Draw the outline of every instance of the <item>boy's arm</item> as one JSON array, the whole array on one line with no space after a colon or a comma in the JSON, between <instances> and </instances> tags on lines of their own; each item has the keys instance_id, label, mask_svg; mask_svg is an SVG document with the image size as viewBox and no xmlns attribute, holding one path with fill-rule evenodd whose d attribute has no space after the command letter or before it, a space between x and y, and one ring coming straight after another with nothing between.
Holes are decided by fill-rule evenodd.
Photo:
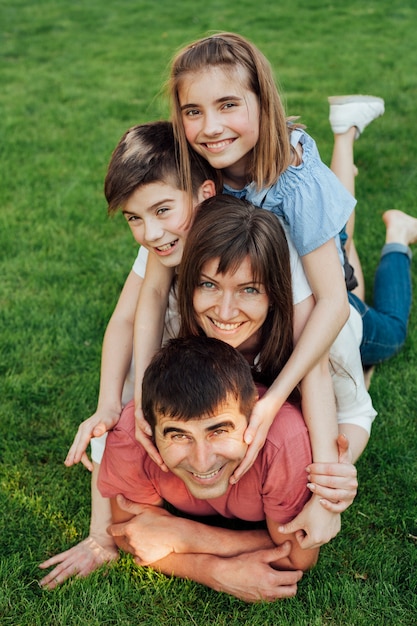
<instances>
[{"instance_id":1,"label":"boy's arm","mask_svg":"<svg viewBox=\"0 0 417 626\"><path fill-rule=\"evenodd\" d=\"M135 388L136 437L142 444L155 462L162 466L162 461L155 447L150 440L151 430L143 416L141 404L141 391L143 375L154 354L161 346L163 334L165 317L169 294L174 274L174 269L165 267L154 254L149 253L145 275L138 302L135 316L134 331Z\"/></svg>"},{"instance_id":2,"label":"boy's arm","mask_svg":"<svg viewBox=\"0 0 417 626\"><path fill-rule=\"evenodd\" d=\"M109 500L102 497L97 488L98 465L94 464L91 483L92 511L89 536L65 552L55 555L38 566L43 570L55 565L56 567L52 570L39 582L40 586L53 589L72 576L85 577L105 563L118 558L118 551L115 541L106 530L111 522L111 509Z\"/></svg>"},{"instance_id":3,"label":"boy's arm","mask_svg":"<svg viewBox=\"0 0 417 626\"><path fill-rule=\"evenodd\" d=\"M99 396L96 412L81 424L65 461L66 466L70 466L80 461L91 471L92 465L85 452L91 438L100 436L115 425L118 421L122 407L121 400L124 382L131 363L133 347L133 332L135 313L143 279L132 270L127 278L114 311L107 326L103 340Z\"/></svg>"}]
</instances>

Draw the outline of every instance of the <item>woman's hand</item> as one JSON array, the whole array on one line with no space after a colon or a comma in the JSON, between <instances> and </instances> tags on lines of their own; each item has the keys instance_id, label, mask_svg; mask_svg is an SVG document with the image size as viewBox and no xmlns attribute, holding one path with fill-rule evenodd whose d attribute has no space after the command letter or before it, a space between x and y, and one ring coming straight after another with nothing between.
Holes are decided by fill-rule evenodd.
<instances>
[{"instance_id":1,"label":"woman's hand","mask_svg":"<svg viewBox=\"0 0 417 626\"><path fill-rule=\"evenodd\" d=\"M142 409L139 407L135 407L135 435L136 439L145 449L151 458L163 471L168 472L168 470L152 440L152 431L149 423L145 420Z\"/></svg>"},{"instance_id":2,"label":"woman's hand","mask_svg":"<svg viewBox=\"0 0 417 626\"><path fill-rule=\"evenodd\" d=\"M351 462L352 457L349 445L349 441L345 435L340 434L337 440L339 455L339 462L334 464L328 463L311 463L307 469L308 475L308 488L316 495L321 498L319 503L326 509L334 513L341 513L348 508L356 496L358 485L356 468Z\"/></svg>"},{"instance_id":3,"label":"woman's hand","mask_svg":"<svg viewBox=\"0 0 417 626\"><path fill-rule=\"evenodd\" d=\"M107 410L102 409L97 411L91 416L82 422L79 427L77 433L65 459L64 463L68 467L80 462L90 471L92 471L93 465L85 452L92 438L101 436L106 432L112 429L117 423L119 419L121 411Z\"/></svg>"},{"instance_id":4,"label":"woman's hand","mask_svg":"<svg viewBox=\"0 0 417 626\"><path fill-rule=\"evenodd\" d=\"M263 398L257 401L250 417L249 423L244 435L244 439L248 446L246 454L244 458L233 474L230 479L230 483L235 484L248 471L255 461L259 452L264 445L268 432L277 412L276 403L273 408L266 393Z\"/></svg>"}]
</instances>

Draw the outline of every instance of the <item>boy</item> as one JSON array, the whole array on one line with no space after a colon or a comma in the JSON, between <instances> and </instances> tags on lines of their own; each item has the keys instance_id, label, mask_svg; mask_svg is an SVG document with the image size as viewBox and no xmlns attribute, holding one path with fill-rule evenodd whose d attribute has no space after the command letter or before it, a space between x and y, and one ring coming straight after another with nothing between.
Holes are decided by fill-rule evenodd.
<instances>
[{"instance_id":1,"label":"boy","mask_svg":"<svg viewBox=\"0 0 417 626\"><path fill-rule=\"evenodd\" d=\"M72 575L85 576L105 562L116 559L118 554L113 541L106 531L111 519L109 503L98 494L96 485L98 468L104 450L106 435L101 436L116 423L125 404L133 398L133 374L132 361L134 320L149 249L149 266L155 261L168 267L175 267L181 259L183 241L189 227L192 208L180 180L176 146L171 123L165 120L131 127L121 138L112 155L105 182L105 195L108 202L108 211L111 216L121 209L136 241L142 246L126 281L105 333L103 342L99 396L96 412L81 424L64 463L69 466L80 461L92 472L92 511L89 537L72 548L49 559L40 565L42 569L57 565L39 584L52 589ZM201 157L195 157L192 168L193 190L193 206L222 189L216 173ZM177 336L177 320L174 314L172 320L166 319L167 336ZM84 451L93 435L91 442L92 463Z\"/></svg>"}]
</instances>

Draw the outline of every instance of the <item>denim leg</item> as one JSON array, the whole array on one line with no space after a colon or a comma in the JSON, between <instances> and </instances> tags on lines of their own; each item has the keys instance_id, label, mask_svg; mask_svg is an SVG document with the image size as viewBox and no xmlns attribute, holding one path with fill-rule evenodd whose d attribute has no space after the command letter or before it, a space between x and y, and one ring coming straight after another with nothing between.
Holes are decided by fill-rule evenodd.
<instances>
[{"instance_id":1,"label":"denim leg","mask_svg":"<svg viewBox=\"0 0 417 626\"><path fill-rule=\"evenodd\" d=\"M370 307L352 293L348 294L350 303L356 308L362 317L363 325L363 336L360 348L362 361L364 366L370 366L381 362L396 354L401 348L405 342L412 297L410 265L411 259L411 252L409 248L401 244L386 244L383 249L381 258L375 275L374 286L374 306Z\"/></svg>"}]
</instances>

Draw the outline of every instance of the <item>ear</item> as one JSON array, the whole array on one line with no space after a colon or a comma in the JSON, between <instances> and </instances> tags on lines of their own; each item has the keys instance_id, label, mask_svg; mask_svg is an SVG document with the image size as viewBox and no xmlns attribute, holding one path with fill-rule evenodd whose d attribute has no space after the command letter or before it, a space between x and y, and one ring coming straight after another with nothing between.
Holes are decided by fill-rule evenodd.
<instances>
[{"instance_id":1,"label":"ear","mask_svg":"<svg viewBox=\"0 0 417 626\"><path fill-rule=\"evenodd\" d=\"M216 189L214 181L207 179L202 184L199 188L197 194L198 203L199 203L208 198L212 197L216 195Z\"/></svg>"}]
</instances>

